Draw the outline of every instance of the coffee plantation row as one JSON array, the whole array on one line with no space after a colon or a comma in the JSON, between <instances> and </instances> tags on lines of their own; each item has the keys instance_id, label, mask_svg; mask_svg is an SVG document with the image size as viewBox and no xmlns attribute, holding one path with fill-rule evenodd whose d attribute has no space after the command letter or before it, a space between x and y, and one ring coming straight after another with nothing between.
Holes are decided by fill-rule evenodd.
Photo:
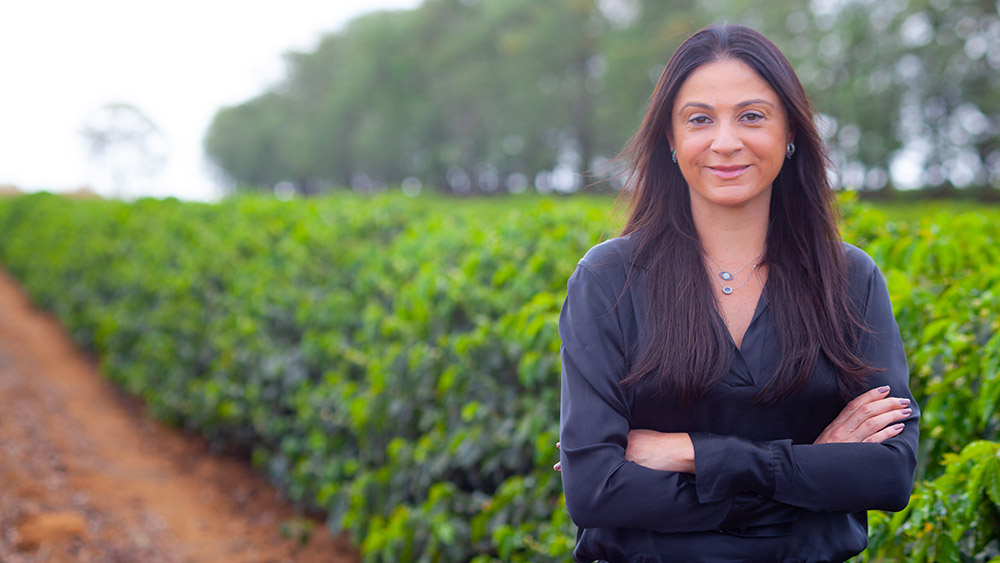
<instances>
[{"instance_id":1,"label":"coffee plantation row","mask_svg":"<svg viewBox=\"0 0 1000 563\"><path fill-rule=\"evenodd\" d=\"M102 372L130 393L142 397L152 415L205 436L217 449L244 454L302 509L324 511L333 530L349 530L368 561L568 561L576 530L565 511L559 477L550 467L557 457L559 373L557 319L569 274L587 248L614 233L609 200L521 198L467 201L353 196L284 202L263 198L237 198L218 203L76 201L40 194L0 201L0 262L43 308L53 311L82 347L96 353ZM884 269L909 358L914 392L922 408L919 480L908 508L897 514L872 513L869 560L987 561L1000 555L1000 462L997 439L1000 392L1000 213L991 211L893 223L878 211L847 201L844 220L845 238L867 250Z\"/></svg>"}]
</instances>

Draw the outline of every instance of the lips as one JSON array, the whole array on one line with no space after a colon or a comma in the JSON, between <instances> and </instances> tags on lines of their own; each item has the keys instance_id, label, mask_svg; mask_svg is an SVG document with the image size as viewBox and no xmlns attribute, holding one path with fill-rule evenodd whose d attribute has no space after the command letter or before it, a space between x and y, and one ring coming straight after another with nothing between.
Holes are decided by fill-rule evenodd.
<instances>
[{"instance_id":1,"label":"lips","mask_svg":"<svg viewBox=\"0 0 1000 563\"><path fill-rule=\"evenodd\" d=\"M722 165L718 166L709 166L708 169L716 176L722 179L733 179L738 177L745 173L750 167L749 165Z\"/></svg>"}]
</instances>

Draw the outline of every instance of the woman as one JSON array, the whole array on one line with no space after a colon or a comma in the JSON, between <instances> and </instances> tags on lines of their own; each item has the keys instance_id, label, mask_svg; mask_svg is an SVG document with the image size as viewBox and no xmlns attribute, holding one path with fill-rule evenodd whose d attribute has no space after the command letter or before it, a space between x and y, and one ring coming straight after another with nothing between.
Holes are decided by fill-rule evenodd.
<instances>
[{"instance_id":1,"label":"woman","mask_svg":"<svg viewBox=\"0 0 1000 563\"><path fill-rule=\"evenodd\" d=\"M576 561L843 561L867 546L867 509L901 510L908 502L915 465L918 411L907 386L908 368L882 276L867 254L840 241L822 143L815 128L810 103L787 59L762 35L740 25L699 30L676 51L659 81L641 127L628 146L631 213L621 236L590 249L570 279L559 326L562 339L561 470L568 511L579 528Z\"/></svg>"}]
</instances>

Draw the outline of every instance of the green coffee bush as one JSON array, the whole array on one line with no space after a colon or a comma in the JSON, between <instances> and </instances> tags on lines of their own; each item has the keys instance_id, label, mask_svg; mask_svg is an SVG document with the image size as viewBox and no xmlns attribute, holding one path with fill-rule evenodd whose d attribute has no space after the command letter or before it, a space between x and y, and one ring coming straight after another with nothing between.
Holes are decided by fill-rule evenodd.
<instances>
[{"instance_id":1,"label":"green coffee bush","mask_svg":"<svg viewBox=\"0 0 1000 563\"><path fill-rule=\"evenodd\" d=\"M575 530L565 511L558 474L552 471L558 428L558 317L568 277L587 248L612 234L609 200L522 198L465 201L352 196L288 202L242 197L210 205L173 201L71 201L45 194L0 201L0 261L26 288L38 304L55 312L80 345L95 353L105 374L129 392L142 397L156 417L205 435L216 448L243 453L299 506L326 512L331 528L349 530L369 561L568 561ZM910 363L913 389L923 408L920 477L910 508L895 515L872 512L872 558L942 559L947 552L988 559L996 548L996 497L990 495L997 461L985 454L997 439L1000 285L999 214L945 216L909 223L887 221L880 212L847 200L844 213L845 237L870 252L886 274ZM964 505L957 496L977 488L960 476L974 474L984 493ZM920 532L928 526L959 532Z\"/></svg>"}]
</instances>

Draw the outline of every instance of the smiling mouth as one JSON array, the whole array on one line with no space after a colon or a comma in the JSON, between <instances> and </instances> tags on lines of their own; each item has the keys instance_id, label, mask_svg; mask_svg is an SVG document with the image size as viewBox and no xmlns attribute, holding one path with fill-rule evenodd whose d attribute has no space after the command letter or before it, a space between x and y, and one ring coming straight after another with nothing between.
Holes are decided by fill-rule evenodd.
<instances>
[{"instance_id":1,"label":"smiling mouth","mask_svg":"<svg viewBox=\"0 0 1000 563\"><path fill-rule=\"evenodd\" d=\"M723 179L732 179L740 176L749 169L749 165L726 165L724 166L708 166L709 170L715 175Z\"/></svg>"}]
</instances>

